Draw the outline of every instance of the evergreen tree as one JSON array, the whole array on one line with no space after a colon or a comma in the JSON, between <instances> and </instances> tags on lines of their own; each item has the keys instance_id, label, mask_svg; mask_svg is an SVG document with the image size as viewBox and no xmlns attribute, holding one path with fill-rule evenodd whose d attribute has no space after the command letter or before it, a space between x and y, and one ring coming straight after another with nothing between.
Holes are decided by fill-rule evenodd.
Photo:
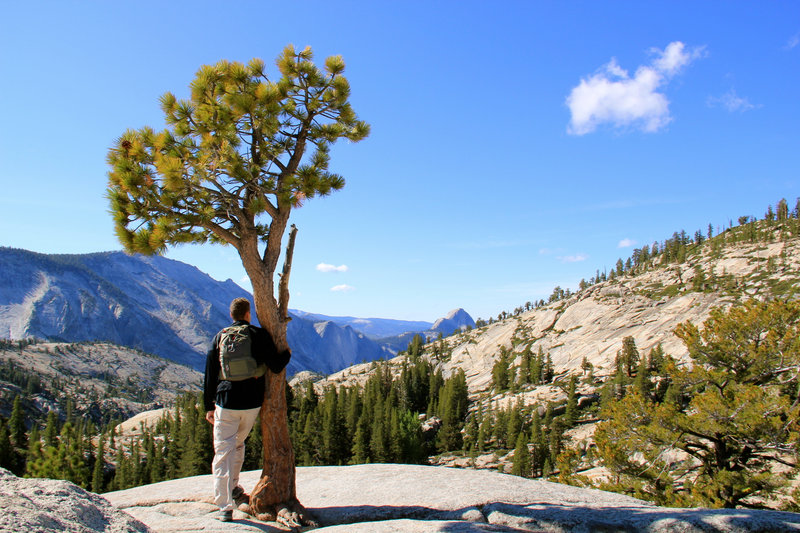
<instances>
[{"instance_id":1,"label":"evergreen tree","mask_svg":"<svg viewBox=\"0 0 800 533\"><path fill-rule=\"evenodd\" d=\"M23 449L27 447L26 432L25 418L21 402L21 398L18 394L14 399L11 415L8 422L10 438L15 447Z\"/></svg>"},{"instance_id":2,"label":"evergreen tree","mask_svg":"<svg viewBox=\"0 0 800 533\"><path fill-rule=\"evenodd\" d=\"M617 353L618 360L624 370L625 374L630 379L633 375L635 370L638 366L640 356L633 337L629 336L623 338L621 350Z\"/></svg>"},{"instance_id":3,"label":"evergreen tree","mask_svg":"<svg viewBox=\"0 0 800 533\"><path fill-rule=\"evenodd\" d=\"M577 377L571 374L567 392L567 402L565 416L565 422L568 427L574 426L578 416L578 408L577 393L576 389L577 385Z\"/></svg>"},{"instance_id":4,"label":"evergreen tree","mask_svg":"<svg viewBox=\"0 0 800 533\"><path fill-rule=\"evenodd\" d=\"M12 471L16 470L15 452L10 437L10 433L7 426L0 417L0 468L5 468Z\"/></svg>"},{"instance_id":5,"label":"evergreen tree","mask_svg":"<svg viewBox=\"0 0 800 533\"><path fill-rule=\"evenodd\" d=\"M188 242L203 243L211 241L236 247L252 284L258 322L270 332L280 350L287 349L286 330L288 320L289 277L295 230L291 230L283 272L276 290L275 277L283 239L291 211L315 196L324 196L344 186L344 178L329 171L330 146L340 138L358 142L369 134L369 126L358 119L349 102L349 84L343 76L344 62L340 56L327 58L324 73L313 62L310 47L298 53L290 44L277 61L282 78L273 82L266 74L264 62L257 58L245 64L225 61L199 69L188 100L179 100L169 92L160 99L168 129L158 133L149 127L125 132L109 151L109 197L119 239L129 252L161 253L168 247ZM302 512L295 498L295 468L287 421L284 373L268 374L262 421L265 464L272 465L254 490L253 504L260 513L270 511L265 501L287 503Z\"/></svg>"},{"instance_id":6,"label":"evergreen tree","mask_svg":"<svg viewBox=\"0 0 800 533\"><path fill-rule=\"evenodd\" d=\"M501 347L500 355L492 368L492 385L495 390L499 392L502 392L508 389L509 383L509 355L505 347Z\"/></svg>"},{"instance_id":7,"label":"evergreen tree","mask_svg":"<svg viewBox=\"0 0 800 533\"><path fill-rule=\"evenodd\" d=\"M507 409L506 420L506 434L505 441L510 445L517 442L517 438L523 428L523 424L520 401L513 405L509 402Z\"/></svg>"},{"instance_id":8,"label":"evergreen tree","mask_svg":"<svg viewBox=\"0 0 800 533\"><path fill-rule=\"evenodd\" d=\"M551 383L553 379L554 375L554 367L550 353L548 352L546 356L546 359L542 368L542 383Z\"/></svg>"},{"instance_id":9,"label":"evergreen tree","mask_svg":"<svg viewBox=\"0 0 800 533\"><path fill-rule=\"evenodd\" d=\"M440 397L438 414L442 420L442 425L437 436L437 444L440 450L453 450L461 448L462 444L461 430L467 413L468 393L465 375L463 369L459 368L443 385Z\"/></svg>"},{"instance_id":10,"label":"evergreen tree","mask_svg":"<svg viewBox=\"0 0 800 533\"><path fill-rule=\"evenodd\" d=\"M518 476L529 477L531 472L530 456L527 439L525 437L524 433L521 432L517 437L514 453L511 473Z\"/></svg>"},{"instance_id":11,"label":"evergreen tree","mask_svg":"<svg viewBox=\"0 0 800 533\"><path fill-rule=\"evenodd\" d=\"M637 494L663 504L698 505L729 508L751 504L752 498L762 498L774 492L785 482L785 476L774 472L774 464L796 467L796 430L800 414L797 398L797 370L800 366L800 303L777 301L749 302L726 311L715 308L701 330L690 322L680 325L675 332L687 346L692 366L677 365L666 359L664 369L670 383L662 401L654 402L635 392L612 404L594 436L605 465L627 485L639 487ZM682 450L688 459L668 459L667 451Z\"/></svg>"},{"instance_id":12,"label":"evergreen tree","mask_svg":"<svg viewBox=\"0 0 800 533\"><path fill-rule=\"evenodd\" d=\"M352 457L351 461L355 464L361 464L368 463L370 459L370 455L369 444L371 437L369 429L369 425L368 416L365 414L360 417L353 440L352 453Z\"/></svg>"},{"instance_id":13,"label":"evergreen tree","mask_svg":"<svg viewBox=\"0 0 800 533\"><path fill-rule=\"evenodd\" d=\"M531 464L532 476L541 474L547 454L544 434L542 429L541 419L538 410L534 408L531 425L531 442L533 445L532 453L530 458Z\"/></svg>"}]
</instances>

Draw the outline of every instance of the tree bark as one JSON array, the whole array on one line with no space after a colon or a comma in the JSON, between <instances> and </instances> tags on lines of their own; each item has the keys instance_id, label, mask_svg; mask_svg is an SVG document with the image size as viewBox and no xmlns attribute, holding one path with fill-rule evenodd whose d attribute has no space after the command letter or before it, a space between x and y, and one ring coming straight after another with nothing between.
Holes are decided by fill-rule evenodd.
<instances>
[{"instance_id":1,"label":"tree bark","mask_svg":"<svg viewBox=\"0 0 800 533\"><path fill-rule=\"evenodd\" d=\"M264 521L276 521L291 527L316 525L296 498L295 471L295 458L289 432L286 397L286 371L276 374L268 371L265 377L265 394L260 416L263 445L262 449L263 467L260 479L252 491L249 504L251 514ZM248 246L242 246L242 259L252 283L257 317L261 326L268 330L279 350L289 349L285 331L289 320L287 315L288 303L288 283L296 228L292 225L280 285L280 301L276 302L274 295L273 267L268 263L273 256L259 258L256 239Z\"/></svg>"}]
</instances>

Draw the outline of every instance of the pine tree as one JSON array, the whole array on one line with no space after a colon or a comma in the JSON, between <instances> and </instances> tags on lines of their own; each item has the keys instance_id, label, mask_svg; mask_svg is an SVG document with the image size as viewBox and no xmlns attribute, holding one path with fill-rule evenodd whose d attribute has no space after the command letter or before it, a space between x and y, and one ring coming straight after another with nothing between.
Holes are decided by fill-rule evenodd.
<instances>
[{"instance_id":1,"label":"pine tree","mask_svg":"<svg viewBox=\"0 0 800 533\"><path fill-rule=\"evenodd\" d=\"M530 456L527 439L522 431L517 437L514 453L511 473L514 475L526 477L530 477L531 471Z\"/></svg>"},{"instance_id":2,"label":"pine tree","mask_svg":"<svg viewBox=\"0 0 800 533\"><path fill-rule=\"evenodd\" d=\"M363 414L359 419L353 441L352 452L352 457L351 461L355 464L363 464L370 461L370 455L369 444L371 437L369 429L369 423L367 415Z\"/></svg>"},{"instance_id":3,"label":"pine tree","mask_svg":"<svg viewBox=\"0 0 800 533\"><path fill-rule=\"evenodd\" d=\"M531 462L532 476L541 474L547 454L544 434L542 430L541 419L538 410L534 408L531 425L531 442L533 445L533 452L531 456Z\"/></svg>"},{"instance_id":4,"label":"pine tree","mask_svg":"<svg viewBox=\"0 0 800 533\"><path fill-rule=\"evenodd\" d=\"M731 508L751 504L751 498L761 499L776 491L786 481L784 476L774 472L773 464L795 466L796 430L792 428L800 417L797 395L796 369L800 363L800 303L776 300L769 302L749 302L726 310L714 309L701 329L690 323L681 324L675 331L688 350L692 365L677 365L667 357L662 367L669 383L661 401L658 393L653 401L636 392L610 404L595 434L598 449L606 466L627 484L640 486L642 495L649 494L656 502ZM676 449L685 452L688 458L665 463L665 453Z\"/></svg>"},{"instance_id":5,"label":"pine tree","mask_svg":"<svg viewBox=\"0 0 800 533\"><path fill-rule=\"evenodd\" d=\"M510 445L517 442L517 437L522 432L523 424L520 401L513 405L509 402L507 409L506 420L506 432L505 441Z\"/></svg>"},{"instance_id":6,"label":"pine tree","mask_svg":"<svg viewBox=\"0 0 800 533\"><path fill-rule=\"evenodd\" d=\"M440 450L454 450L462 447L462 437L461 432L467 412L468 393L464 371L459 368L444 384L441 391L438 413L442 421L442 425L437 436L437 445Z\"/></svg>"},{"instance_id":7,"label":"pine tree","mask_svg":"<svg viewBox=\"0 0 800 533\"><path fill-rule=\"evenodd\" d=\"M0 417L0 468L5 468L13 471L16 469L15 452L10 437L10 433L8 427Z\"/></svg>"},{"instance_id":8,"label":"pine tree","mask_svg":"<svg viewBox=\"0 0 800 533\"><path fill-rule=\"evenodd\" d=\"M633 377L634 371L638 365L640 356L633 337L629 336L623 338L621 350L617 353L618 360L628 378Z\"/></svg>"},{"instance_id":9,"label":"pine tree","mask_svg":"<svg viewBox=\"0 0 800 533\"><path fill-rule=\"evenodd\" d=\"M270 332L279 350L287 349L286 332L288 321L289 277L295 230L290 231L283 272L276 289L275 274L291 211L315 196L324 196L345 186L343 177L329 171L330 146L341 137L357 143L369 134L369 125L358 119L349 102L349 84L343 76L344 62L339 55L326 59L324 73L314 63L310 47L297 53L290 44L277 61L282 78L275 82L268 78L263 60L255 59L245 64L225 61L200 68L193 83L189 100L179 100L169 92L160 99L168 128L161 133L147 127L125 132L109 151L109 197L118 237L128 252L161 253L169 246L190 242L201 243L212 241L236 247L252 284L258 322ZM268 512L274 503L286 503L302 512L295 494L295 466L289 435L284 374L268 375L262 421L265 471L250 498L257 512Z\"/></svg>"},{"instance_id":10,"label":"pine tree","mask_svg":"<svg viewBox=\"0 0 800 533\"><path fill-rule=\"evenodd\" d=\"M548 351L545 362L542 368L542 383L551 383L553 379L554 375L554 367L550 353Z\"/></svg>"},{"instance_id":11,"label":"pine tree","mask_svg":"<svg viewBox=\"0 0 800 533\"><path fill-rule=\"evenodd\" d=\"M18 394L14 399L11 415L8 423L10 439L16 448L23 449L27 447L25 418L21 403L21 399Z\"/></svg>"},{"instance_id":12,"label":"pine tree","mask_svg":"<svg viewBox=\"0 0 800 533\"><path fill-rule=\"evenodd\" d=\"M56 412L52 410L48 412L45 426L44 437L45 446L57 446L57 440L60 430L58 418Z\"/></svg>"},{"instance_id":13,"label":"pine tree","mask_svg":"<svg viewBox=\"0 0 800 533\"><path fill-rule=\"evenodd\" d=\"M577 386L577 377L571 374L567 392L567 402L565 416L565 422L568 427L574 426L578 416L578 404L576 388Z\"/></svg>"}]
</instances>

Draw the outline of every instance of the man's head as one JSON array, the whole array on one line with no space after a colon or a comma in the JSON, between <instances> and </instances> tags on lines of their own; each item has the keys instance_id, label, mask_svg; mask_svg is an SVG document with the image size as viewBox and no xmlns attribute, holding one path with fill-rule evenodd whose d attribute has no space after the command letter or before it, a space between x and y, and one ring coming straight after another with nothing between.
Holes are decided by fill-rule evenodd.
<instances>
[{"instance_id":1,"label":"man's head","mask_svg":"<svg viewBox=\"0 0 800 533\"><path fill-rule=\"evenodd\" d=\"M230 305L230 314L232 319L236 321L243 320L249 320L250 312L250 303L248 299L241 297L233 300Z\"/></svg>"}]
</instances>

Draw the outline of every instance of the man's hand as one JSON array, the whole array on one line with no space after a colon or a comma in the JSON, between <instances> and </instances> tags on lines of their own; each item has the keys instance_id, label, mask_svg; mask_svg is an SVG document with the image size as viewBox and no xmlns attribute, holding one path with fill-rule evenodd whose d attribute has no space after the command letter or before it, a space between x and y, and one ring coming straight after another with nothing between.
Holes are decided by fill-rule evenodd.
<instances>
[{"instance_id":1,"label":"man's hand","mask_svg":"<svg viewBox=\"0 0 800 533\"><path fill-rule=\"evenodd\" d=\"M209 423L213 425L214 423L214 415L215 411L213 410L211 410L206 412L205 418Z\"/></svg>"}]
</instances>

